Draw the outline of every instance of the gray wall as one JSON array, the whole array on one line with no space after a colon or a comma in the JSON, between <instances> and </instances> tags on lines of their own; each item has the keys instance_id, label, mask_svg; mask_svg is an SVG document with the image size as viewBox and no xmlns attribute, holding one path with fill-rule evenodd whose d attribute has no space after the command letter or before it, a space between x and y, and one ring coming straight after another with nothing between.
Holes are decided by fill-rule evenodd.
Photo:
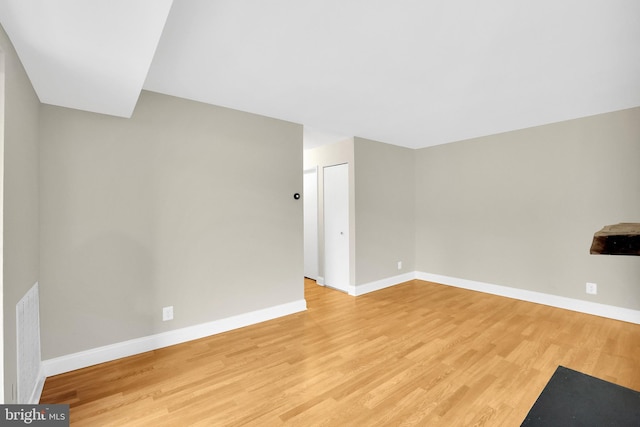
<instances>
[{"instance_id":1,"label":"gray wall","mask_svg":"<svg viewBox=\"0 0 640 427\"><path fill-rule=\"evenodd\" d=\"M5 55L4 179L4 233L3 240L4 248L3 295L4 347L5 403L13 402L12 388L16 383L16 304L22 297L38 280L38 131L39 101L5 31L0 28L0 47Z\"/></svg>"},{"instance_id":2,"label":"gray wall","mask_svg":"<svg viewBox=\"0 0 640 427\"><path fill-rule=\"evenodd\" d=\"M589 249L594 232L609 224L640 221L640 108L632 109L418 150L416 154L416 270L535 291L640 310L640 261L637 257L589 255ZM598 283L598 296L585 295L586 281Z\"/></svg>"},{"instance_id":3,"label":"gray wall","mask_svg":"<svg viewBox=\"0 0 640 427\"><path fill-rule=\"evenodd\" d=\"M355 222L357 227L356 240L356 285L360 285L394 276L415 270L415 150L359 138L354 138L355 160ZM398 270L397 261L402 261L402 269Z\"/></svg>"},{"instance_id":4,"label":"gray wall","mask_svg":"<svg viewBox=\"0 0 640 427\"><path fill-rule=\"evenodd\" d=\"M128 120L44 105L41 111L41 298L43 359L50 358L303 299L303 240L302 202L293 199L293 193L302 191L302 126L291 123L143 91L133 117ZM161 307L174 305L175 320L161 322Z\"/></svg>"}]
</instances>

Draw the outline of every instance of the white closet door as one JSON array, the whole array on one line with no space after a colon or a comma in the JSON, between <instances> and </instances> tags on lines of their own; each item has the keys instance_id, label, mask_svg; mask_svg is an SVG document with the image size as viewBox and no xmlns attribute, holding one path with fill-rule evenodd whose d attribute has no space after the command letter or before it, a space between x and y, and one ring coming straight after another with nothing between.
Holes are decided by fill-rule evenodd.
<instances>
[{"instance_id":1,"label":"white closet door","mask_svg":"<svg viewBox=\"0 0 640 427\"><path fill-rule=\"evenodd\" d=\"M325 285L348 292L350 275L349 266L349 193L348 164L324 167L324 232L325 254Z\"/></svg>"}]
</instances>

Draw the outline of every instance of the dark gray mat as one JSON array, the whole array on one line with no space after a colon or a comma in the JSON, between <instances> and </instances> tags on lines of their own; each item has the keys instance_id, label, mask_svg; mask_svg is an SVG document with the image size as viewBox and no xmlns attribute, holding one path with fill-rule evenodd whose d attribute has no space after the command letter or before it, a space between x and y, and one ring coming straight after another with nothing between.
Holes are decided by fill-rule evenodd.
<instances>
[{"instance_id":1,"label":"dark gray mat","mask_svg":"<svg viewBox=\"0 0 640 427\"><path fill-rule=\"evenodd\" d=\"M536 426L555 427L579 426L584 427L591 426L640 427L640 392L635 391L564 367L559 366L547 384L531 409L521 426L532 427Z\"/></svg>"}]
</instances>

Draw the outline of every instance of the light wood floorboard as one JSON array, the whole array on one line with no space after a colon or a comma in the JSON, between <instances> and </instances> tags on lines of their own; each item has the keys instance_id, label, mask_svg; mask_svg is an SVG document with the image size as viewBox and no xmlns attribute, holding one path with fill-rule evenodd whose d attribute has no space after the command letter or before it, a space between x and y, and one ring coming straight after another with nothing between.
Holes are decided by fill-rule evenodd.
<instances>
[{"instance_id":1,"label":"light wood floorboard","mask_svg":"<svg viewBox=\"0 0 640 427\"><path fill-rule=\"evenodd\" d=\"M416 280L355 298L304 280L308 311L241 329L48 378L43 391L41 403L70 403L72 426L277 426L281 425L302 426L519 426L558 364L640 391L640 325L632 324L471 291Z\"/></svg>"}]
</instances>

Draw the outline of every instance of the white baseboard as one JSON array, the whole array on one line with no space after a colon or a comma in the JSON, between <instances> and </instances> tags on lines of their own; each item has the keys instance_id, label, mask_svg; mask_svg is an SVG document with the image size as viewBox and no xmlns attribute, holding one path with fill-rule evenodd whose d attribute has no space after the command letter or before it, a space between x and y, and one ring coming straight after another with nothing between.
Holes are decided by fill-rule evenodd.
<instances>
[{"instance_id":1,"label":"white baseboard","mask_svg":"<svg viewBox=\"0 0 640 427\"><path fill-rule=\"evenodd\" d=\"M521 289L475 281L428 273L420 272L416 272L416 279L472 290L521 300L545 305L622 321L636 324L640 324L640 311L565 297Z\"/></svg>"},{"instance_id":2,"label":"white baseboard","mask_svg":"<svg viewBox=\"0 0 640 427\"><path fill-rule=\"evenodd\" d=\"M304 299L279 305L214 321L118 343L42 361L44 376L48 377L129 356L205 337L292 314L306 310L306 301Z\"/></svg>"},{"instance_id":3,"label":"white baseboard","mask_svg":"<svg viewBox=\"0 0 640 427\"><path fill-rule=\"evenodd\" d=\"M349 286L348 291L349 295L357 296L372 292L396 285L405 282L416 279L416 272L411 272L371 282L356 286Z\"/></svg>"},{"instance_id":4,"label":"white baseboard","mask_svg":"<svg viewBox=\"0 0 640 427\"><path fill-rule=\"evenodd\" d=\"M43 361L41 375L33 395L34 403L39 400L45 378L51 376L145 352L232 330L306 310L305 299L185 328L175 330L101 347ZM358 296L415 279L417 279L512 298L599 316L633 323L640 324L640 311L520 289L423 272L411 272L357 286L350 286L348 291L350 295Z\"/></svg>"},{"instance_id":5,"label":"white baseboard","mask_svg":"<svg viewBox=\"0 0 640 427\"><path fill-rule=\"evenodd\" d=\"M319 285L323 286L325 285L324 278L325 277L319 276L318 276L316 280L316 283Z\"/></svg>"},{"instance_id":6,"label":"white baseboard","mask_svg":"<svg viewBox=\"0 0 640 427\"><path fill-rule=\"evenodd\" d=\"M37 381L29 399L27 404L38 404L40 400L44 386L46 378L43 367L42 362L39 373Z\"/></svg>"}]
</instances>

